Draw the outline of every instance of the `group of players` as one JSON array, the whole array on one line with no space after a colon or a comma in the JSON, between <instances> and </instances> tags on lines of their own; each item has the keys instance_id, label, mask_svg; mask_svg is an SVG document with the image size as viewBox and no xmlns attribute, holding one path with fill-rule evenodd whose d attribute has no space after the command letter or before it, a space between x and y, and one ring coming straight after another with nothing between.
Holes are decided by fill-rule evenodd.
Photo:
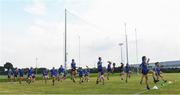
<instances>
[{"instance_id":1,"label":"group of players","mask_svg":"<svg viewBox=\"0 0 180 95\"><path fill-rule=\"evenodd\" d=\"M157 82L159 82L159 78L160 78L165 82L166 82L168 81L164 79L162 75L162 73L160 69L160 63L158 62L155 63L155 68L153 69L149 69L148 67L150 59L145 56L143 56L142 59L142 63L140 65L141 72L142 76L141 77L140 84L142 84L144 78L145 78L146 88L148 90L150 90L148 79L149 75L153 77L153 81L156 85ZM128 78L130 78L131 71L130 70L130 65L128 63L124 66L123 62L122 64L121 62L120 71L120 76L121 80L124 80L124 78L126 83L128 82ZM104 84L104 74L102 64L102 58L100 57L99 56L97 65L98 71L98 75L96 83L97 85L99 82L103 82L101 83ZM107 72L107 80L109 80L109 73L115 69L112 69L111 68L111 63L112 62L108 61ZM114 66L112 67L114 68Z\"/></svg>"},{"instance_id":2,"label":"group of players","mask_svg":"<svg viewBox=\"0 0 180 95\"><path fill-rule=\"evenodd\" d=\"M167 82L167 80L165 80L161 74L162 73L160 69L160 63L158 62L155 63L155 68L151 70L148 67L149 61L150 61L149 57L147 60L146 56L143 56L142 58L142 62L140 65L142 76L140 82L141 85L145 77L145 81L147 90L151 90L150 89L148 81L148 78L150 74L153 78L155 85L159 80L160 77L164 82ZM90 70L87 65L86 68L87 69L82 69L82 67L77 68L76 65L75 61L76 60L72 59L71 66L70 75L71 79L75 84L76 80L76 75L79 74L79 82L80 84L84 82L88 82L89 80L89 76ZM8 72L8 77L11 81L14 80L14 81L16 80L18 75L19 75L19 82L21 85L21 81L25 80L28 84L29 84L35 80L35 72L32 67L28 70L27 71L27 76L26 80L23 76L24 74L24 70L22 69L17 69L17 68L13 70L11 68ZM62 64L58 70L53 67L50 71L50 73L52 81L52 85L55 85L55 81L57 80L62 82L64 80L67 78L67 71L63 67ZM99 84L101 81L104 86L105 77L104 76L105 71L103 68L102 62L102 58L100 56L98 59L97 66L98 74L96 84ZM130 65L127 63L126 63L125 67L123 63L121 63L120 70L120 79L125 81L127 83L131 73L130 69ZM112 61L107 61L108 64L107 69L107 80L109 80L109 77L110 73L113 73L115 69L115 63L113 63L113 67L111 68ZM48 82L46 81L50 78L49 75L49 71L48 69L44 69L42 73L43 77L43 81L44 79L46 84Z\"/></svg>"}]
</instances>

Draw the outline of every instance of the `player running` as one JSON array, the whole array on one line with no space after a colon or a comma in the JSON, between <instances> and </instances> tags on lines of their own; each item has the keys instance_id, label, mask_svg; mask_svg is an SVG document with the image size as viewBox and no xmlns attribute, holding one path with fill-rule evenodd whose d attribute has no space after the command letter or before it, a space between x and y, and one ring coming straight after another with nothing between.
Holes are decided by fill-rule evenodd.
<instances>
[{"instance_id":1,"label":"player running","mask_svg":"<svg viewBox=\"0 0 180 95\"><path fill-rule=\"evenodd\" d=\"M84 72L82 68L83 67L79 67L78 71L80 80L79 79L79 84L83 83L84 79Z\"/></svg>"},{"instance_id":2,"label":"player running","mask_svg":"<svg viewBox=\"0 0 180 95\"><path fill-rule=\"evenodd\" d=\"M151 90L150 89L148 81L148 73L151 73L153 77L155 83L158 81L155 80L154 73L154 72L148 69L148 64L150 60L148 57L148 61L146 57L147 56L143 56L142 58L142 62L140 66L142 71L142 75L140 83L141 85L144 77L145 79L145 81L147 90Z\"/></svg>"},{"instance_id":3,"label":"player running","mask_svg":"<svg viewBox=\"0 0 180 95\"><path fill-rule=\"evenodd\" d=\"M43 79L45 80L45 84L46 84L49 77L48 76L48 71L49 70L45 69L43 71Z\"/></svg>"},{"instance_id":4,"label":"player running","mask_svg":"<svg viewBox=\"0 0 180 95\"><path fill-rule=\"evenodd\" d=\"M157 78L156 80L159 81L159 77L165 82L167 82L167 80L165 80L161 74L162 74L161 70L160 69L160 63L158 62L155 63L155 69L154 67L155 74Z\"/></svg>"},{"instance_id":5,"label":"player running","mask_svg":"<svg viewBox=\"0 0 180 95\"><path fill-rule=\"evenodd\" d=\"M107 70L107 80L109 80L109 75L112 71L111 66L111 62L110 61L106 62L108 63Z\"/></svg>"},{"instance_id":6,"label":"player running","mask_svg":"<svg viewBox=\"0 0 180 95\"><path fill-rule=\"evenodd\" d=\"M59 76L58 81L61 81L61 83L63 79L64 81L65 70L62 65L61 65L58 71L59 72Z\"/></svg>"},{"instance_id":7,"label":"player running","mask_svg":"<svg viewBox=\"0 0 180 95\"><path fill-rule=\"evenodd\" d=\"M24 70L23 69L19 69L18 71L19 77L19 81L20 85L21 83L24 79L23 74L24 76Z\"/></svg>"},{"instance_id":8,"label":"player running","mask_svg":"<svg viewBox=\"0 0 180 95\"><path fill-rule=\"evenodd\" d=\"M13 79L13 73L12 69L9 69L8 72L8 77L9 81L11 81L12 83Z\"/></svg>"},{"instance_id":9,"label":"player running","mask_svg":"<svg viewBox=\"0 0 180 95\"><path fill-rule=\"evenodd\" d=\"M13 71L14 78L13 76L14 83L17 79L18 73L18 68L15 68Z\"/></svg>"},{"instance_id":10,"label":"player running","mask_svg":"<svg viewBox=\"0 0 180 95\"><path fill-rule=\"evenodd\" d=\"M115 67L116 63L113 63L112 73L114 73L115 69Z\"/></svg>"},{"instance_id":11,"label":"player running","mask_svg":"<svg viewBox=\"0 0 180 95\"><path fill-rule=\"evenodd\" d=\"M83 71L85 72L84 77L84 81L88 82L89 80L89 76L90 70L88 66L85 67L87 68Z\"/></svg>"},{"instance_id":12,"label":"player running","mask_svg":"<svg viewBox=\"0 0 180 95\"><path fill-rule=\"evenodd\" d=\"M30 84L33 80L33 68L32 67L28 70L28 74L27 83Z\"/></svg>"},{"instance_id":13,"label":"player running","mask_svg":"<svg viewBox=\"0 0 180 95\"><path fill-rule=\"evenodd\" d=\"M57 77L57 70L53 67L51 70L52 83L54 83L52 85L54 86L55 81Z\"/></svg>"},{"instance_id":14,"label":"player running","mask_svg":"<svg viewBox=\"0 0 180 95\"><path fill-rule=\"evenodd\" d=\"M127 63L125 67L126 78L126 82L127 84L127 79L130 78L130 67L128 63Z\"/></svg>"},{"instance_id":15,"label":"player running","mask_svg":"<svg viewBox=\"0 0 180 95\"><path fill-rule=\"evenodd\" d=\"M121 63L120 70L120 76L121 80L124 80L124 65L125 64Z\"/></svg>"},{"instance_id":16,"label":"player running","mask_svg":"<svg viewBox=\"0 0 180 95\"><path fill-rule=\"evenodd\" d=\"M97 85L101 80L103 83L104 86L104 77L103 73L104 75L102 64L102 60L100 56L98 59L97 68L98 66L98 75L96 83Z\"/></svg>"},{"instance_id":17,"label":"player running","mask_svg":"<svg viewBox=\"0 0 180 95\"><path fill-rule=\"evenodd\" d=\"M72 59L71 68L71 74L73 82L75 83L76 71L77 73L76 68L76 64L74 59Z\"/></svg>"}]
</instances>

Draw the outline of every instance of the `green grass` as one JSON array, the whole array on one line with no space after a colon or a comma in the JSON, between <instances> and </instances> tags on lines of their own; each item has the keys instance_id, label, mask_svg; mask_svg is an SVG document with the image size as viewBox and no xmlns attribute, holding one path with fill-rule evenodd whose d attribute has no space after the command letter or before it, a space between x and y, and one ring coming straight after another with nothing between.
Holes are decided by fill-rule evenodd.
<instances>
[{"instance_id":1,"label":"green grass","mask_svg":"<svg viewBox=\"0 0 180 95\"><path fill-rule=\"evenodd\" d=\"M56 82L55 86L52 86L52 83L50 79L46 85L42 80L35 81L34 83L30 84L28 84L24 82L21 84L20 84L17 82L0 82L0 93L3 94L47 94L53 94L51 93L58 94L80 94L84 93L89 94L137 94L138 92L147 91L142 93L143 94L180 94L180 73L172 73L170 74L164 74L165 78L169 80L176 80L176 82L172 84L170 84L166 83L165 86L162 87L159 85L163 82L160 82L157 84L159 88L158 90L154 90L146 91L145 86L145 84L141 85L139 84L140 76L141 75L135 75L135 74L131 76L130 80L126 84L125 82L120 80L119 76L117 74L113 75L110 76L110 80L105 80L105 85L99 84L95 84L96 78L94 74L91 77L89 82L80 84L77 82L78 83L74 83L69 79L68 79L62 82L63 83L56 81ZM149 76L151 89L154 85L151 77L150 78ZM79 80L79 78L75 79L78 80Z\"/></svg>"}]
</instances>

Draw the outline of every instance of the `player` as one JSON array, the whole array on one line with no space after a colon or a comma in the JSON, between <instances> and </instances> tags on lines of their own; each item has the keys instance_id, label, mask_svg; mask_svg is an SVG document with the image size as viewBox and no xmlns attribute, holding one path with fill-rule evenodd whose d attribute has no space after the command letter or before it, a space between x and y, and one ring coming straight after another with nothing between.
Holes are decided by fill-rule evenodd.
<instances>
[{"instance_id":1,"label":"player","mask_svg":"<svg viewBox=\"0 0 180 95\"><path fill-rule=\"evenodd\" d=\"M75 83L76 71L77 73L76 68L76 64L74 59L72 59L71 68L71 73L73 82Z\"/></svg>"},{"instance_id":2,"label":"player","mask_svg":"<svg viewBox=\"0 0 180 95\"><path fill-rule=\"evenodd\" d=\"M12 69L9 69L8 72L8 77L9 81L11 81L12 83L13 79L13 73Z\"/></svg>"},{"instance_id":3,"label":"player","mask_svg":"<svg viewBox=\"0 0 180 95\"><path fill-rule=\"evenodd\" d=\"M18 71L19 75L19 81L20 85L21 83L24 79L23 74L24 76L24 72L23 69L19 69Z\"/></svg>"},{"instance_id":4,"label":"player","mask_svg":"<svg viewBox=\"0 0 180 95\"><path fill-rule=\"evenodd\" d=\"M112 73L114 73L115 69L115 67L116 63L113 63Z\"/></svg>"},{"instance_id":5,"label":"player","mask_svg":"<svg viewBox=\"0 0 180 95\"><path fill-rule=\"evenodd\" d=\"M55 81L57 77L57 70L53 67L51 70L52 83L54 83L52 85L54 86Z\"/></svg>"},{"instance_id":6,"label":"player","mask_svg":"<svg viewBox=\"0 0 180 95\"><path fill-rule=\"evenodd\" d=\"M45 69L43 71L43 79L45 80L45 84L46 84L49 77L48 76L48 71L49 70Z\"/></svg>"},{"instance_id":7,"label":"player","mask_svg":"<svg viewBox=\"0 0 180 95\"><path fill-rule=\"evenodd\" d=\"M111 66L111 62L110 61L106 62L108 63L107 70L107 80L109 80L109 75L112 71Z\"/></svg>"},{"instance_id":8,"label":"player","mask_svg":"<svg viewBox=\"0 0 180 95\"><path fill-rule=\"evenodd\" d=\"M31 67L28 71L28 76L27 83L30 84L33 80L33 68Z\"/></svg>"},{"instance_id":9,"label":"player","mask_svg":"<svg viewBox=\"0 0 180 95\"><path fill-rule=\"evenodd\" d=\"M63 82L61 81L65 79L64 77L65 73L65 70L62 65L61 65L58 71L59 72L59 76L58 81L59 81Z\"/></svg>"},{"instance_id":10,"label":"player","mask_svg":"<svg viewBox=\"0 0 180 95\"><path fill-rule=\"evenodd\" d=\"M97 68L98 66L98 75L96 83L97 84L100 82L98 81L102 81L104 86L104 74L102 64L102 60L100 56L98 59Z\"/></svg>"},{"instance_id":11,"label":"player","mask_svg":"<svg viewBox=\"0 0 180 95\"><path fill-rule=\"evenodd\" d=\"M79 67L78 71L80 80L79 83L79 84L83 83L84 79L84 72L82 68L83 67Z\"/></svg>"},{"instance_id":12,"label":"player","mask_svg":"<svg viewBox=\"0 0 180 95\"><path fill-rule=\"evenodd\" d=\"M128 63L127 63L125 67L126 79L126 84L127 82L128 76L130 79L130 67Z\"/></svg>"},{"instance_id":13,"label":"player","mask_svg":"<svg viewBox=\"0 0 180 95\"><path fill-rule=\"evenodd\" d=\"M124 80L124 65L125 64L121 63L120 70L120 76L121 80Z\"/></svg>"},{"instance_id":14,"label":"player","mask_svg":"<svg viewBox=\"0 0 180 95\"><path fill-rule=\"evenodd\" d=\"M148 57L148 61L146 57L147 56L143 56L142 58L142 62L140 66L142 71L142 75L140 83L141 85L144 77L145 79L145 81L147 90L151 90L150 89L148 81L148 73L152 74L155 84L157 81L155 80L154 73L154 72L148 69L148 64L150 60Z\"/></svg>"},{"instance_id":15,"label":"player","mask_svg":"<svg viewBox=\"0 0 180 95\"><path fill-rule=\"evenodd\" d=\"M35 71L33 70L32 78L32 82L34 82L36 78Z\"/></svg>"},{"instance_id":16,"label":"player","mask_svg":"<svg viewBox=\"0 0 180 95\"><path fill-rule=\"evenodd\" d=\"M13 71L14 79L13 77L14 83L17 79L18 73L18 68L15 68Z\"/></svg>"},{"instance_id":17,"label":"player","mask_svg":"<svg viewBox=\"0 0 180 95\"><path fill-rule=\"evenodd\" d=\"M156 80L159 81L159 77L165 82L167 82L167 80L165 80L161 74L162 74L161 70L160 69L160 64L161 63L157 62L156 61L154 71L157 78Z\"/></svg>"},{"instance_id":18,"label":"player","mask_svg":"<svg viewBox=\"0 0 180 95\"><path fill-rule=\"evenodd\" d=\"M83 71L85 72L84 77L84 81L88 82L89 80L89 76L90 70L88 66L85 67L87 68Z\"/></svg>"}]
</instances>

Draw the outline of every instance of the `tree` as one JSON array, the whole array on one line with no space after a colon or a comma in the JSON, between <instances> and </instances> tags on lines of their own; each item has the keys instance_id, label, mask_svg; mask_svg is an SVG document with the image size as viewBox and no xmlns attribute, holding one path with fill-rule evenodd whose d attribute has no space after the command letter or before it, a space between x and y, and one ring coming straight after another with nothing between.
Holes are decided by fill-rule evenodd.
<instances>
[{"instance_id":1,"label":"tree","mask_svg":"<svg viewBox=\"0 0 180 95\"><path fill-rule=\"evenodd\" d=\"M12 69L13 69L13 65L9 62L7 62L4 64L4 68L9 69L7 70Z\"/></svg>"},{"instance_id":2,"label":"tree","mask_svg":"<svg viewBox=\"0 0 180 95\"><path fill-rule=\"evenodd\" d=\"M4 72L5 71L3 66L0 66L0 73Z\"/></svg>"}]
</instances>

